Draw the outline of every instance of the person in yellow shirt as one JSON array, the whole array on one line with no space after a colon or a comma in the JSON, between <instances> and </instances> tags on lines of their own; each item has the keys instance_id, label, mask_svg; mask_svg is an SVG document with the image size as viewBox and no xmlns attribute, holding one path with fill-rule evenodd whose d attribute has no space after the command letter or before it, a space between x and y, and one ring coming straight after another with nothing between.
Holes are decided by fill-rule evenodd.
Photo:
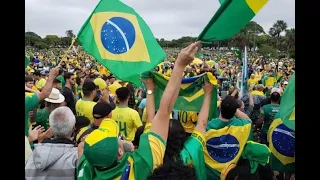
<instances>
[{"instance_id":1,"label":"person in yellow shirt","mask_svg":"<svg viewBox=\"0 0 320 180\"><path fill-rule=\"evenodd\" d=\"M258 79L254 77L256 76L253 74L252 73L249 80L248 78L248 86L254 86L258 84Z\"/></svg>"},{"instance_id":2,"label":"person in yellow shirt","mask_svg":"<svg viewBox=\"0 0 320 180\"><path fill-rule=\"evenodd\" d=\"M118 105L112 112L112 119L115 120L118 124L120 132L123 136L125 141L132 141L134 140L136 131L142 124L139 114L137 111L128 107L129 95L129 89L126 87L121 87L116 90L117 99L118 101Z\"/></svg>"},{"instance_id":3,"label":"person in yellow shirt","mask_svg":"<svg viewBox=\"0 0 320 180\"><path fill-rule=\"evenodd\" d=\"M194 130L194 129L196 125L197 119L198 121L198 116L196 112L180 111L178 113L178 119L185 130L185 132L189 135L191 135Z\"/></svg>"},{"instance_id":4,"label":"person in yellow shirt","mask_svg":"<svg viewBox=\"0 0 320 180\"><path fill-rule=\"evenodd\" d=\"M264 88L263 85L259 84L261 85L256 85L253 89L251 93L253 95L258 95L265 96L264 91L263 93Z\"/></svg>"},{"instance_id":5,"label":"person in yellow shirt","mask_svg":"<svg viewBox=\"0 0 320 180\"><path fill-rule=\"evenodd\" d=\"M94 120L93 113L93 108L96 104L97 103L92 100L96 97L97 93L97 86L91 81L85 81L82 88L83 96L83 98L78 100L76 104L76 112L77 116L83 116L87 117L90 120L91 124Z\"/></svg>"},{"instance_id":6,"label":"person in yellow shirt","mask_svg":"<svg viewBox=\"0 0 320 180\"><path fill-rule=\"evenodd\" d=\"M45 75L46 74L42 74L38 71L37 70L34 74L35 79L36 81L35 85L38 90L41 91L45 84L46 84Z\"/></svg>"},{"instance_id":7,"label":"person in yellow shirt","mask_svg":"<svg viewBox=\"0 0 320 180\"><path fill-rule=\"evenodd\" d=\"M274 76L274 71L272 70L269 71L269 76L267 78L265 82L265 87L274 87L275 83L277 83L277 80Z\"/></svg>"}]
</instances>

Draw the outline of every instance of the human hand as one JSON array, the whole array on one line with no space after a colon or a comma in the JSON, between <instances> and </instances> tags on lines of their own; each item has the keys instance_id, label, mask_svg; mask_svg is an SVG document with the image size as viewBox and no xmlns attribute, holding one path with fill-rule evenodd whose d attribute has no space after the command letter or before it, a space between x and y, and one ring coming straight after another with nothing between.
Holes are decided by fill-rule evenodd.
<instances>
[{"instance_id":1,"label":"human hand","mask_svg":"<svg viewBox=\"0 0 320 180\"><path fill-rule=\"evenodd\" d=\"M213 85L209 82L205 80L205 85L203 87L204 92L207 96L208 95L212 94L212 89Z\"/></svg>"},{"instance_id":2,"label":"human hand","mask_svg":"<svg viewBox=\"0 0 320 180\"><path fill-rule=\"evenodd\" d=\"M198 41L196 42L191 44L185 48L181 50L177 58L175 65L180 67L184 68L190 63L194 60L195 56L196 52L197 53L200 43L200 41Z\"/></svg>"},{"instance_id":3,"label":"human hand","mask_svg":"<svg viewBox=\"0 0 320 180\"><path fill-rule=\"evenodd\" d=\"M29 134L28 138L29 142L32 142L38 139L39 135L44 132L45 128L40 125L38 126L33 129L32 130L32 126L29 127Z\"/></svg>"}]
</instances>

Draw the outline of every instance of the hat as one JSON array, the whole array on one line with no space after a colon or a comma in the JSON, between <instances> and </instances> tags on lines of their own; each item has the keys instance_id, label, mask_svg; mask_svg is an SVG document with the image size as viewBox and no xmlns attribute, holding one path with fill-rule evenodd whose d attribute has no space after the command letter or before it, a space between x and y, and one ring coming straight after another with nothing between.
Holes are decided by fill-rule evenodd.
<instances>
[{"instance_id":1,"label":"hat","mask_svg":"<svg viewBox=\"0 0 320 180\"><path fill-rule=\"evenodd\" d=\"M118 139L119 129L118 125L114 120L110 119L104 119L101 123L98 129L95 130L90 133L85 140L84 146L84 150L83 152L89 164L95 167L100 167L107 168L111 166L116 160L118 152Z\"/></svg>"},{"instance_id":2,"label":"hat","mask_svg":"<svg viewBox=\"0 0 320 180\"><path fill-rule=\"evenodd\" d=\"M108 103L104 102L98 102L93 108L93 117L97 119L103 118L109 115L112 110L112 108Z\"/></svg>"},{"instance_id":3,"label":"hat","mask_svg":"<svg viewBox=\"0 0 320 180\"><path fill-rule=\"evenodd\" d=\"M106 82L101 78L97 78L93 81L95 85L99 86L99 89L102 90L106 88L107 86Z\"/></svg>"},{"instance_id":4,"label":"hat","mask_svg":"<svg viewBox=\"0 0 320 180\"><path fill-rule=\"evenodd\" d=\"M284 81L283 85L284 84L287 85L288 83L288 81Z\"/></svg>"},{"instance_id":5,"label":"hat","mask_svg":"<svg viewBox=\"0 0 320 180\"><path fill-rule=\"evenodd\" d=\"M65 97L61 94L59 90L55 88L52 88L52 90L48 98L45 98L45 101L52 103L62 103L65 99Z\"/></svg>"},{"instance_id":6,"label":"hat","mask_svg":"<svg viewBox=\"0 0 320 180\"><path fill-rule=\"evenodd\" d=\"M87 81L85 82L84 83L82 89L84 91L92 91L97 89L97 87L95 83L91 81Z\"/></svg>"},{"instance_id":7,"label":"hat","mask_svg":"<svg viewBox=\"0 0 320 180\"><path fill-rule=\"evenodd\" d=\"M272 87L271 94L275 92L279 93L280 95L281 93L281 89L274 87L273 89Z\"/></svg>"}]
</instances>

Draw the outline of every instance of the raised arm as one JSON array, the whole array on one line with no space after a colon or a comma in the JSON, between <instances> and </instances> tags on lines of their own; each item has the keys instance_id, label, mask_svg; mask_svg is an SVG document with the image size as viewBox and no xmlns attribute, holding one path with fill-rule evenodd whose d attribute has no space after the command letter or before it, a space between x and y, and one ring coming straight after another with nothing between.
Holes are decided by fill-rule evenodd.
<instances>
[{"instance_id":1,"label":"raised arm","mask_svg":"<svg viewBox=\"0 0 320 180\"><path fill-rule=\"evenodd\" d=\"M176 63L173 70L172 75L166 87L162 97L161 100L159 109L152 122L153 122L151 129L151 133L152 132L159 135L166 142L168 134L169 126L170 114L171 112L178 95L180 88L182 77L184 70L185 67L190 63L191 63L194 58L195 54L197 51L201 41L197 41L199 42L194 43L183 49L182 49L177 58Z\"/></svg>"},{"instance_id":2,"label":"raised arm","mask_svg":"<svg viewBox=\"0 0 320 180\"><path fill-rule=\"evenodd\" d=\"M52 90L53 84L54 81L59 72L60 66L56 66L58 67L53 68L50 70L48 80L47 80L45 85L41 91L42 92L38 93L38 101L40 102L42 101L49 96Z\"/></svg>"},{"instance_id":3,"label":"raised arm","mask_svg":"<svg viewBox=\"0 0 320 180\"><path fill-rule=\"evenodd\" d=\"M154 93L155 85L152 78L147 78L149 79L144 79L143 82L145 84L147 91L151 92L149 93L147 93L146 104L147 119L146 123L151 123L155 116L155 108Z\"/></svg>"},{"instance_id":4,"label":"raised arm","mask_svg":"<svg viewBox=\"0 0 320 180\"><path fill-rule=\"evenodd\" d=\"M212 88L212 84L206 81L204 87L203 86L204 94L204 98L200 112L198 118L197 124L195 128L195 129L201 133L205 136L207 123L208 122L210 107L211 102Z\"/></svg>"}]
</instances>

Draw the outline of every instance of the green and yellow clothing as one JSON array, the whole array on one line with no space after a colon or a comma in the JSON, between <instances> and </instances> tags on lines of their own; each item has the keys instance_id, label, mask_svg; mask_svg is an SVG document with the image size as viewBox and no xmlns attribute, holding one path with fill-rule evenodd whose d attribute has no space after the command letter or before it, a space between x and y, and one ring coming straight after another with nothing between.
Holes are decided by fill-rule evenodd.
<instances>
[{"instance_id":1,"label":"green and yellow clothing","mask_svg":"<svg viewBox=\"0 0 320 180\"><path fill-rule=\"evenodd\" d=\"M25 134L28 138L29 124L29 112L36 108L37 108L37 107L39 103L38 96L37 94L33 94L32 96L25 96Z\"/></svg>"},{"instance_id":2,"label":"green and yellow clothing","mask_svg":"<svg viewBox=\"0 0 320 180\"><path fill-rule=\"evenodd\" d=\"M264 119L262 129L265 133L267 133L271 124L274 119L275 115L280 111L280 105L278 104L266 104L268 105L264 105L261 109L260 118L262 118Z\"/></svg>"},{"instance_id":3,"label":"green and yellow clothing","mask_svg":"<svg viewBox=\"0 0 320 180\"><path fill-rule=\"evenodd\" d=\"M117 106L112 112L112 119L116 121L118 123L120 132L124 137L124 140L131 141L135 140L134 139L137 128L138 128L143 125L142 124L139 114L137 111L132 109L128 107Z\"/></svg>"},{"instance_id":4,"label":"green and yellow clothing","mask_svg":"<svg viewBox=\"0 0 320 180\"><path fill-rule=\"evenodd\" d=\"M195 127L195 123L197 122L198 118L198 116L196 112L180 111L178 113L178 119L183 127L184 127L185 131L185 132L190 133L192 133L193 132Z\"/></svg>"},{"instance_id":5,"label":"green and yellow clothing","mask_svg":"<svg viewBox=\"0 0 320 180\"><path fill-rule=\"evenodd\" d=\"M45 78L40 78L40 79L36 81L35 85L37 89L42 89L46 83L46 82Z\"/></svg>"},{"instance_id":6,"label":"green and yellow clothing","mask_svg":"<svg viewBox=\"0 0 320 180\"><path fill-rule=\"evenodd\" d=\"M142 134L140 138L139 148L132 153L127 152L118 162L116 166L107 170L101 170L94 167L89 164L84 155L81 156L77 170L77 180L99 180L103 179L114 180L129 180L145 180L152 172L156 168L162 164L165 152L166 143L161 137L154 133L151 132Z\"/></svg>"},{"instance_id":7,"label":"green and yellow clothing","mask_svg":"<svg viewBox=\"0 0 320 180\"><path fill-rule=\"evenodd\" d=\"M96 102L92 101L85 100L83 99L79 99L76 104L76 112L77 116L83 116L87 117L90 121L90 123L93 123L94 119L93 116L93 108L96 104Z\"/></svg>"}]
</instances>

